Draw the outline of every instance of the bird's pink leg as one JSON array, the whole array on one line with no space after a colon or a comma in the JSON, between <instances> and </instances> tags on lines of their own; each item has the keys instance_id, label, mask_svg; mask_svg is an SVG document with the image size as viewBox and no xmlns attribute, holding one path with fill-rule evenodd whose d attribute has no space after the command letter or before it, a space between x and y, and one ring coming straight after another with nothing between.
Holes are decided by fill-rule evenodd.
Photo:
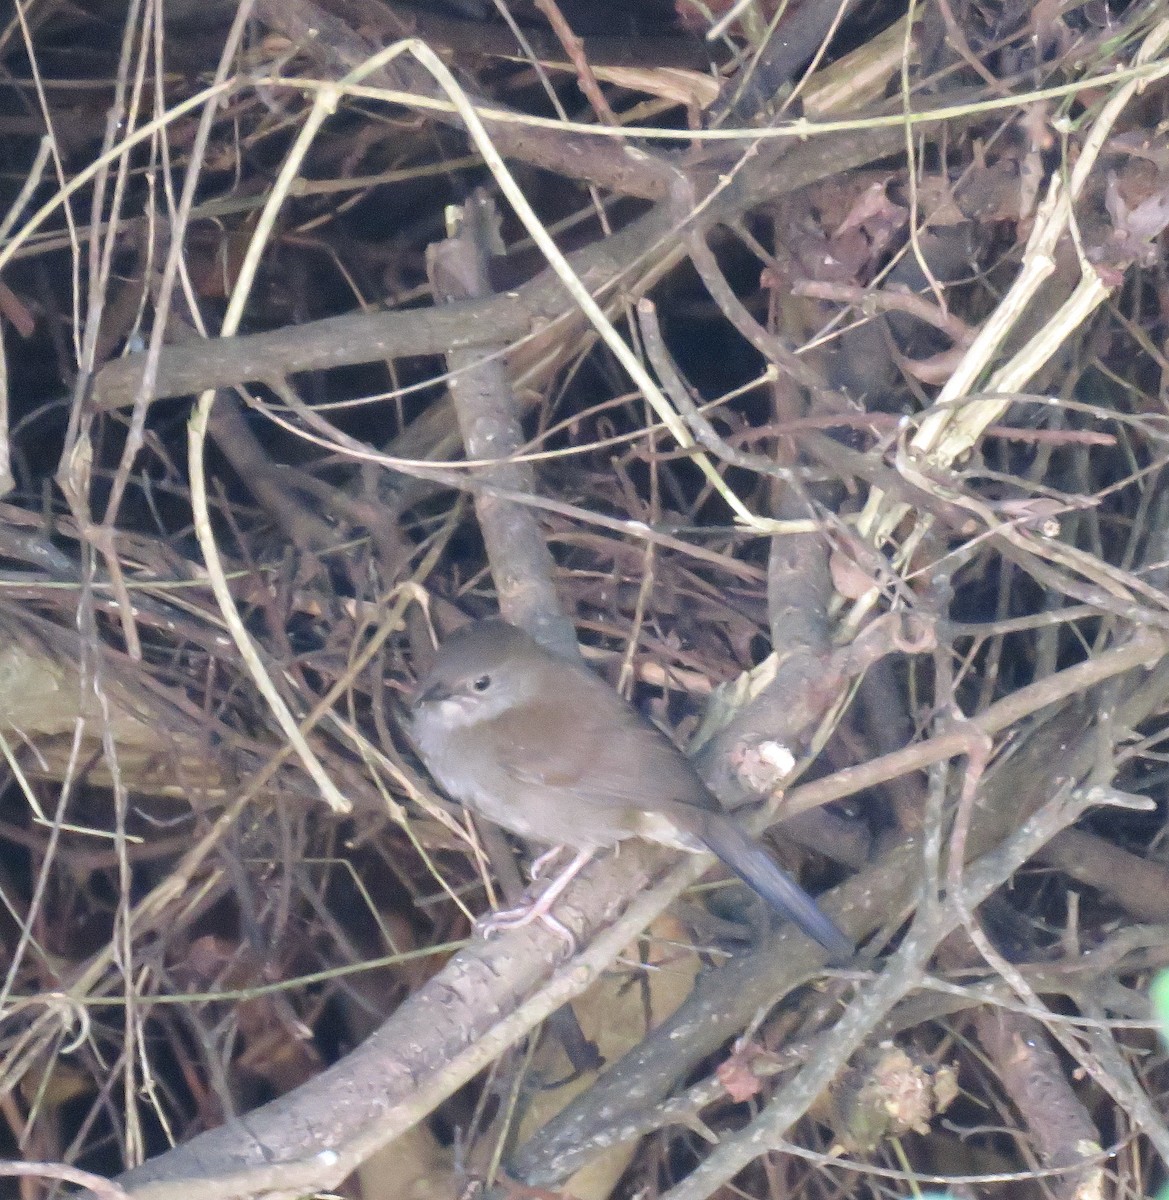
<instances>
[{"instance_id":1,"label":"bird's pink leg","mask_svg":"<svg viewBox=\"0 0 1169 1200\"><path fill-rule=\"evenodd\" d=\"M551 907L564 891L572 880L587 864L595 853L595 849L580 850L565 869L549 883L539 897L508 910L501 910L488 915L477 923L484 936L490 936L501 931L521 927L539 919L551 930L566 940L571 948L575 949L575 939L569 930L550 913Z\"/></svg>"},{"instance_id":2,"label":"bird's pink leg","mask_svg":"<svg viewBox=\"0 0 1169 1200\"><path fill-rule=\"evenodd\" d=\"M543 873L565 850L565 845L556 845L539 855L530 865L528 870L529 878L533 881L539 880Z\"/></svg>"}]
</instances>

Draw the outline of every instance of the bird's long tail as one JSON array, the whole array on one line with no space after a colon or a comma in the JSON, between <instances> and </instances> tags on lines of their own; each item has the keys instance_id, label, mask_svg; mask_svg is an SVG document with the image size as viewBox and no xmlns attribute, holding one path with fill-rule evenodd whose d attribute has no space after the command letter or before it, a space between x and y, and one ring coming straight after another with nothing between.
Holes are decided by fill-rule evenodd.
<instances>
[{"instance_id":1,"label":"bird's long tail","mask_svg":"<svg viewBox=\"0 0 1169 1200\"><path fill-rule=\"evenodd\" d=\"M832 962L845 962L855 954L855 945L821 909L813 898L776 864L766 851L727 817L714 813L700 812L692 831L719 859L763 898L778 914L791 920L805 933L826 949Z\"/></svg>"}]
</instances>

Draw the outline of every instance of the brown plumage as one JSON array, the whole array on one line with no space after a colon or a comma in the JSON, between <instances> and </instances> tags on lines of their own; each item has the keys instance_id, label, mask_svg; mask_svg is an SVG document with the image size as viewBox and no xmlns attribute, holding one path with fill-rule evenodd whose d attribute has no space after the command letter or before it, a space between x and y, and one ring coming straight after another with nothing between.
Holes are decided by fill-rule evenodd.
<instances>
[{"instance_id":1,"label":"brown plumage","mask_svg":"<svg viewBox=\"0 0 1169 1200\"><path fill-rule=\"evenodd\" d=\"M517 627L495 619L467 625L445 641L415 696L413 729L422 756L434 777L451 795L491 821L531 840L583 850L608 847L634 835L690 852L709 849L777 910L822 944L836 960L853 953L852 943L785 872L723 812L686 757L588 668L554 655Z\"/></svg>"}]
</instances>

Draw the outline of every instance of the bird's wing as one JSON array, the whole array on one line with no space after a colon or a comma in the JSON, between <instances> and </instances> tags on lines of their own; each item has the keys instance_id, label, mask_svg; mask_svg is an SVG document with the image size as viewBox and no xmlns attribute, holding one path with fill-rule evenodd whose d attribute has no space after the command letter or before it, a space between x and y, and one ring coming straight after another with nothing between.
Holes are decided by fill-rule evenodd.
<instances>
[{"instance_id":1,"label":"bird's wing","mask_svg":"<svg viewBox=\"0 0 1169 1200\"><path fill-rule=\"evenodd\" d=\"M501 767L520 783L571 793L578 803L595 806L632 809L663 808L671 801L709 807L712 799L687 759L661 732L644 720L598 678L595 685L580 693L586 707L551 705L538 709L519 708L499 719L499 759Z\"/></svg>"}]
</instances>

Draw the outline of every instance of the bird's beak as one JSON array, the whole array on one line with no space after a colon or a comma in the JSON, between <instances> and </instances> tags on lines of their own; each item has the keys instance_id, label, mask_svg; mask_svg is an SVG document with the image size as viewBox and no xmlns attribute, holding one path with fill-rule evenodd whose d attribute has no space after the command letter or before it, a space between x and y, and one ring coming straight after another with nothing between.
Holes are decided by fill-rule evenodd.
<instances>
[{"instance_id":1,"label":"bird's beak","mask_svg":"<svg viewBox=\"0 0 1169 1200\"><path fill-rule=\"evenodd\" d=\"M452 693L446 685L441 683L434 683L418 692L414 697L411 703L411 707L416 709L425 704L439 702L451 698Z\"/></svg>"}]
</instances>

